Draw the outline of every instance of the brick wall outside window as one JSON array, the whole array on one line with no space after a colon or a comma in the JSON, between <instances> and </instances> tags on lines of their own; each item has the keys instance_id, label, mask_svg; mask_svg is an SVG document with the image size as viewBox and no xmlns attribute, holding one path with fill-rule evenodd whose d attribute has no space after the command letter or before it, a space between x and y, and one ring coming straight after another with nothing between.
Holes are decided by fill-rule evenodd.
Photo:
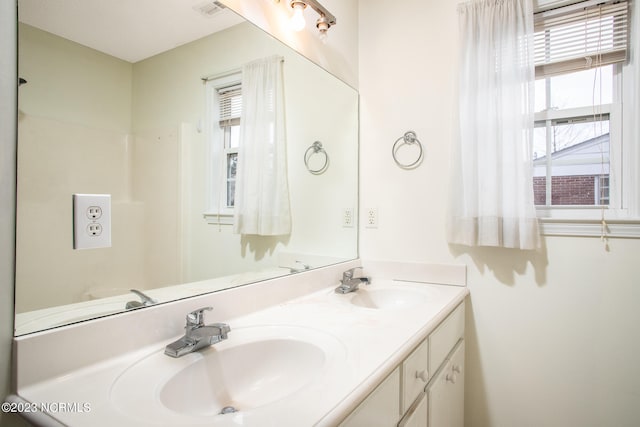
<instances>
[{"instance_id":1,"label":"brick wall outside window","mask_svg":"<svg viewBox=\"0 0 640 427\"><path fill-rule=\"evenodd\" d=\"M595 181L596 177L591 175L579 175L575 176L552 176L552 196L551 205L594 205L596 200L595 195ZM536 205L545 205L545 195L546 177L534 177L534 199Z\"/></svg>"}]
</instances>

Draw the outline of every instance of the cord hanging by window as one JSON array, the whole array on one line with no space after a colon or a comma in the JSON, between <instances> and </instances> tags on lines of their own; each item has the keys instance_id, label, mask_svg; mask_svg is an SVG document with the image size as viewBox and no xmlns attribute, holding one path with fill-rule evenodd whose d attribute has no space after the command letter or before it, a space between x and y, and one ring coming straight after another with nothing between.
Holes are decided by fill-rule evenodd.
<instances>
[{"instance_id":1,"label":"cord hanging by window","mask_svg":"<svg viewBox=\"0 0 640 427\"><path fill-rule=\"evenodd\" d=\"M320 141L316 141L305 151L304 159L305 165L309 172L315 175L323 174L328 168L329 164L329 157L322 144ZM313 168L309 165L310 160L315 154L319 154L324 157L323 161L319 167Z\"/></svg>"},{"instance_id":2,"label":"cord hanging by window","mask_svg":"<svg viewBox=\"0 0 640 427\"><path fill-rule=\"evenodd\" d=\"M392 151L392 155L395 162L398 166L404 169L412 169L417 167L421 162L423 158L423 148L414 131L407 131L404 135L396 140L393 146ZM404 145L413 145L416 144L419 150L416 160L410 163L403 163L398 160L397 155L398 150Z\"/></svg>"}]
</instances>

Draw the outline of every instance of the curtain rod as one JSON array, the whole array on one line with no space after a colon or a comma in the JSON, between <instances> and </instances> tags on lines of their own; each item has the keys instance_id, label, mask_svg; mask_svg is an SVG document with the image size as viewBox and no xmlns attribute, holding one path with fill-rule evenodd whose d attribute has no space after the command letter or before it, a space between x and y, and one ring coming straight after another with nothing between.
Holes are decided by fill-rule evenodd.
<instances>
[{"instance_id":1,"label":"curtain rod","mask_svg":"<svg viewBox=\"0 0 640 427\"><path fill-rule=\"evenodd\" d=\"M236 74L240 73L242 70L242 68L233 68L235 69L228 70L224 72L203 77L201 77L202 82L205 83L209 81L218 79L230 76ZM285 58L281 56L280 57L280 62L283 63L285 62Z\"/></svg>"}]
</instances>

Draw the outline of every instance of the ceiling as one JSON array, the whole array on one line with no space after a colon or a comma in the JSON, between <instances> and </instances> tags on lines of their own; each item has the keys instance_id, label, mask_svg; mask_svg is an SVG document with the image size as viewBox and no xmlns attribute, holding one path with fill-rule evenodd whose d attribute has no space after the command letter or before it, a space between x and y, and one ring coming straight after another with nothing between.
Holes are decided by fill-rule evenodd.
<instances>
[{"instance_id":1,"label":"ceiling","mask_svg":"<svg viewBox=\"0 0 640 427\"><path fill-rule=\"evenodd\" d=\"M204 7L214 9L214 1L194 0L19 0L18 5L19 21L127 61L133 63L245 21L229 9L220 9L209 15L198 10Z\"/></svg>"}]
</instances>

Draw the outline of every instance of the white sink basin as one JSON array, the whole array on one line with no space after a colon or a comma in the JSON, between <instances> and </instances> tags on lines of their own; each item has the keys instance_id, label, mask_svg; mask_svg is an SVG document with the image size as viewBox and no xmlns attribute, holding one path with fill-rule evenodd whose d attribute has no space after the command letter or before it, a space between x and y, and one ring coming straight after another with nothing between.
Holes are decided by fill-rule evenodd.
<instances>
[{"instance_id":1,"label":"white sink basin","mask_svg":"<svg viewBox=\"0 0 640 427\"><path fill-rule=\"evenodd\" d=\"M438 297L438 292L432 287L426 286L422 286L418 288L414 286L409 286L389 281L382 284L361 285L357 291L344 295L338 295L338 297L346 298L350 304L363 308L372 309L390 310L411 308L428 304Z\"/></svg>"},{"instance_id":2,"label":"white sink basin","mask_svg":"<svg viewBox=\"0 0 640 427\"><path fill-rule=\"evenodd\" d=\"M385 309L400 309L417 305L424 304L429 301L427 295L414 291L398 289L376 289L374 290L359 290L351 300L352 304L366 308Z\"/></svg>"},{"instance_id":3,"label":"white sink basin","mask_svg":"<svg viewBox=\"0 0 640 427\"><path fill-rule=\"evenodd\" d=\"M173 417L177 425L185 422L187 416L191 424L209 423L221 424L235 416L246 416L296 395L318 382L345 353L343 345L330 335L312 329L282 326L264 326L235 329L232 324L228 339L203 350L176 359L166 356L161 349L140 360L131 366L118 377L111 388L110 400L121 412L148 422L156 419L170 426ZM230 413L222 414L224 408L233 408Z\"/></svg>"}]
</instances>

